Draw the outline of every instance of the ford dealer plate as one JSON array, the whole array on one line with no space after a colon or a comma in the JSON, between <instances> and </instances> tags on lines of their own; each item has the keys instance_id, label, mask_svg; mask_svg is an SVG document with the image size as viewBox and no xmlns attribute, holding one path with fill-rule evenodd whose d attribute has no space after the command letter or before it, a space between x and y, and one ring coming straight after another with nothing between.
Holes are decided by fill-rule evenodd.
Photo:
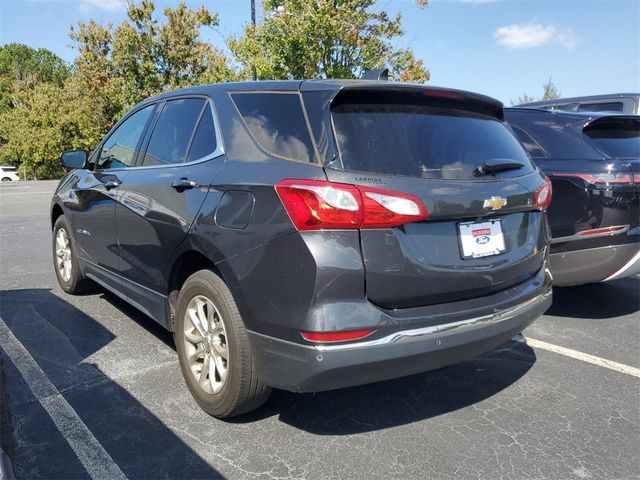
<instances>
[{"instance_id":1,"label":"ford dealer plate","mask_svg":"<svg viewBox=\"0 0 640 480\"><path fill-rule=\"evenodd\" d=\"M500 220L494 219L486 222L468 222L458 224L461 249L463 258L477 258L500 254L506 250Z\"/></svg>"}]
</instances>

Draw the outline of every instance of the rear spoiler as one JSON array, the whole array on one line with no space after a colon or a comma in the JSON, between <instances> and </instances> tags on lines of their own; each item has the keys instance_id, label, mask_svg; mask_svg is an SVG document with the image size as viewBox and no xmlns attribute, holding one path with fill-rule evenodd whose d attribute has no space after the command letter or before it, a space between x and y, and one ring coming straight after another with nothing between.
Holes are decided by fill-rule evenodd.
<instances>
[{"instance_id":1,"label":"rear spoiler","mask_svg":"<svg viewBox=\"0 0 640 480\"><path fill-rule=\"evenodd\" d=\"M390 104L423 105L438 108L459 110L492 117L500 120L504 120L503 104L493 98L465 91L424 86L415 84L396 84L389 82L383 84L379 83L368 85L361 83L342 86L333 98L331 103L332 107L344 104L355 103L386 103Z\"/></svg>"}]
</instances>

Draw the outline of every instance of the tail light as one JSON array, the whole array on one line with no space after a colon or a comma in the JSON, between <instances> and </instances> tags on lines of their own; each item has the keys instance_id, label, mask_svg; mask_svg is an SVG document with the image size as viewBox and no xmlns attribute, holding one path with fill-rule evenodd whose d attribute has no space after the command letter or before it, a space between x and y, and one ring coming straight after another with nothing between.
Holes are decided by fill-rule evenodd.
<instances>
[{"instance_id":1,"label":"tail light","mask_svg":"<svg viewBox=\"0 0 640 480\"><path fill-rule=\"evenodd\" d=\"M635 184L640 184L640 174L624 173L619 172L601 173L553 173L552 175L556 177L567 177L578 178L590 184L597 185L612 185Z\"/></svg>"},{"instance_id":2,"label":"tail light","mask_svg":"<svg viewBox=\"0 0 640 480\"><path fill-rule=\"evenodd\" d=\"M389 228L409 223L428 219L428 213L419 198L409 194L348 184L314 180L289 180L280 181L275 188L294 225L299 231L329 229Z\"/></svg>"},{"instance_id":3,"label":"tail light","mask_svg":"<svg viewBox=\"0 0 640 480\"><path fill-rule=\"evenodd\" d=\"M546 211L549 207L551 203L552 199L552 187L550 179L546 177L542 186L537 189L534 193L534 200L537 208L542 211Z\"/></svg>"},{"instance_id":4,"label":"tail light","mask_svg":"<svg viewBox=\"0 0 640 480\"><path fill-rule=\"evenodd\" d=\"M306 340L312 342L327 343L358 340L366 337L372 334L376 330L372 329L362 329L360 330L332 332L301 332L301 336Z\"/></svg>"}]
</instances>

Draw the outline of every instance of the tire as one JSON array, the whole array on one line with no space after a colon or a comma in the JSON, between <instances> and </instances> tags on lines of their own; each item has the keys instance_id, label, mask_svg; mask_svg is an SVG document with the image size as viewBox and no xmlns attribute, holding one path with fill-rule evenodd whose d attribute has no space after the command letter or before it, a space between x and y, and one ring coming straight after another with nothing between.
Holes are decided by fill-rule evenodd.
<instances>
[{"instance_id":1,"label":"tire","mask_svg":"<svg viewBox=\"0 0 640 480\"><path fill-rule=\"evenodd\" d=\"M65 216L60 214L54 225L52 240L52 244L54 268L60 286L67 294L78 294L85 290L89 286L89 281L83 277L79 265L76 253L76 245ZM66 237L66 243L62 240Z\"/></svg>"},{"instance_id":2,"label":"tire","mask_svg":"<svg viewBox=\"0 0 640 480\"><path fill-rule=\"evenodd\" d=\"M2 182L6 182L11 181L11 178L7 177L3 177L1 180Z\"/></svg>"},{"instance_id":3,"label":"tire","mask_svg":"<svg viewBox=\"0 0 640 480\"><path fill-rule=\"evenodd\" d=\"M253 356L243 322L231 293L222 279L210 270L200 270L189 277L185 282L178 296L175 339L179 362L187 386L198 405L209 415L219 418L229 418L257 409L267 400L271 392L271 388L261 383L255 376ZM206 370L207 363L210 367L208 374ZM207 327L211 322L214 327ZM201 317L207 321L200 322Z\"/></svg>"}]
</instances>

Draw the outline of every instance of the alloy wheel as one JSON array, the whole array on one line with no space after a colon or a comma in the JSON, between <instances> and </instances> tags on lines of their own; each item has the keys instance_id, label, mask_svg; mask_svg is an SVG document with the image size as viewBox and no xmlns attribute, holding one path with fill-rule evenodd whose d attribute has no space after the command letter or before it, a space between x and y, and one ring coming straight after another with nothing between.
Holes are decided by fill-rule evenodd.
<instances>
[{"instance_id":1,"label":"alloy wheel","mask_svg":"<svg viewBox=\"0 0 640 480\"><path fill-rule=\"evenodd\" d=\"M64 228L60 228L56 235L56 263L60 277L67 283L71 278L72 273L71 246L67 232Z\"/></svg>"},{"instance_id":2,"label":"alloy wheel","mask_svg":"<svg viewBox=\"0 0 640 480\"><path fill-rule=\"evenodd\" d=\"M218 309L210 299L202 295L198 295L191 299L187 306L184 321L184 340L189 368L201 389L210 394L214 394L221 391L227 380L229 364L229 355L224 321Z\"/></svg>"}]
</instances>

